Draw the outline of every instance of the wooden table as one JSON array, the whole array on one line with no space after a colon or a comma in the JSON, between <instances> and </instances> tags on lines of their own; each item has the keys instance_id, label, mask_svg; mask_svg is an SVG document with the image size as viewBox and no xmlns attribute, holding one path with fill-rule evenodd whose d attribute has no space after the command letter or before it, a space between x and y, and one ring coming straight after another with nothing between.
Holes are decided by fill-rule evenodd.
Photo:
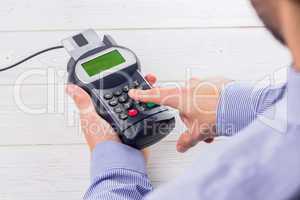
<instances>
[{"instance_id":1,"label":"wooden table","mask_svg":"<svg viewBox=\"0 0 300 200\"><path fill-rule=\"evenodd\" d=\"M234 79L250 81L263 78L266 72L286 66L290 58L286 50L272 39L255 16L247 0L229 0L225 1L213 0L132 0L128 1L116 0L101 1L97 0L70 0L66 1L56 0L47 1L35 0L3 0L0 9L0 66L3 67L18 60L23 57L38 50L59 44L60 40L89 27L95 28L98 32L111 34L121 44L134 50L141 60L144 72L152 72L157 74L161 84L182 82L193 76L203 77L221 75ZM0 125L1 129L0 152L0 200L13 200L80 199L89 184L89 153L79 129L77 112L71 100L65 96L63 88L66 80L66 65L68 57L64 50L58 50L38 57L15 69L0 74ZM184 126L178 121L177 129L161 143L151 148L151 155L149 163L149 172L155 186L166 182L183 173L184 169L190 165L200 152L204 152L208 145L201 144L191 151L183 155L176 153L175 148L176 140L180 132L184 130ZM212 145L218 145L225 141L220 140ZM204 154L209 158L210 150Z\"/></svg>"}]
</instances>

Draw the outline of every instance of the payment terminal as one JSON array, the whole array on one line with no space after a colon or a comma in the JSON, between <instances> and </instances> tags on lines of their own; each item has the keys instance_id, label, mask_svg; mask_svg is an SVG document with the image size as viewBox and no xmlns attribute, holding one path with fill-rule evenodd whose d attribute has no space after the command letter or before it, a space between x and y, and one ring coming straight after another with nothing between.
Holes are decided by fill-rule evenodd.
<instances>
[{"instance_id":1,"label":"payment terminal","mask_svg":"<svg viewBox=\"0 0 300 200\"><path fill-rule=\"evenodd\" d=\"M63 40L62 44L71 56L67 67L68 73L68 81L79 86L85 90L91 97L98 114L111 124L114 129L119 135L122 141L127 144L138 149L142 149L151 145L159 141L167 135L174 129L175 123L174 113L169 108L151 103L152 102L144 103L135 101L128 96L129 90L133 88L144 89L150 89L151 87L142 74L139 61L136 55L129 49L118 45L109 35L105 35L101 39L94 30L89 29L81 33Z\"/></svg>"}]
</instances>

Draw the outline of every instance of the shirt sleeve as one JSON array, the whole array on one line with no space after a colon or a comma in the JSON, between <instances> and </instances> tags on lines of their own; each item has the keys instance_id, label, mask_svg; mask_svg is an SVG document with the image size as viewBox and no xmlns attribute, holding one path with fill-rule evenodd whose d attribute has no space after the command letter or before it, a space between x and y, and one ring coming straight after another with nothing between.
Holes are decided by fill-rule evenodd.
<instances>
[{"instance_id":1,"label":"shirt sleeve","mask_svg":"<svg viewBox=\"0 0 300 200\"><path fill-rule=\"evenodd\" d=\"M126 200L138 200L143 199L146 194L153 190L152 186L146 172L146 166L144 158L141 152L124 144L113 142L104 142L97 145L92 154L91 163L91 184L84 197L85 200Z\"/></svg>"},{"instance_id":2,"label":"shirt sleeve","mask_svg":"<svg viewBox=\"0 0 300 200\"><path fill-rule=\"evenodd\" d=\"M288 84L282 87L286 90L280 100L265 112L261 107L257 108L263 112L257 119L246 128L241 131L238 135L225 142L221 142L206 146L207 150L202 146L195 164L185 171L185 173L172 182L157 189L146 197L147 200L163 200L167 199L178 200L186 199L191 200L205 200L209 199L220 200L251 200L255 199L262 200L271 200L300 199L300 158L299 154L300 150L300 108L299 104L300 94L299 90L300 86L300 74L291 69L288 75ZM266 97L259 94L259 99ZM265 91L273 91L269 89Z\"/></svg>"},{"instance_id":3,"label":"shirt sleeve","mask_svg":"<svg viewBox=\"0 0 300 200\"><path fill-rule=\"evenodd\" d=\"M247 126L257 118L257 116L261 114L270 107L279 101L282 97L286 89L286 85L284 84L275 86L261 87L256 87L252 84L239 82L232 82L225 87L221 93L221 94L217 111L217 120L216 125L217 129L216 132L217 136L230 136L234 135Z\"/></svg>"}]
</instances>

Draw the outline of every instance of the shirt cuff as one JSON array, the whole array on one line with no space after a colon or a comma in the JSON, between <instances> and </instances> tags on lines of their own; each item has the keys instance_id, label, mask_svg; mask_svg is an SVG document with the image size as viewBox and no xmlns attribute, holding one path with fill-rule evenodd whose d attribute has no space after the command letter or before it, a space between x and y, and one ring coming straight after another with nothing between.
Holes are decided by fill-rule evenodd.
<instances>
[{"instance_id":1,"label":"shirt cuff","mask_svg":"<svg viewBox=\"0 0 300 200\"><path fill-rule=\"evenodd\" d=\"M257 114L257 108L259 104L260 98L265 88L256 88L252 85L247 83L237 82L233 82L226 85L226 87L222 90L219 102L217 111L216 134L218 136L231 136L235 134L248 125L256 118Z\"/></svg>"},{"instance_id":2,"label":"shirt cuff","mask_svg":"<svg viewBox=\"0 0 300 200\"><path fill-rule=\"evenodd\" d=\"M142 174L146 174L146 163L144 157L140 151L126 145L119 143L110 141L100 143L96 146L92 153L91 168L91 178L92 180L98 176L112 169L125 169L134 171L138 172Z\"/></svg>"}]
</instances>

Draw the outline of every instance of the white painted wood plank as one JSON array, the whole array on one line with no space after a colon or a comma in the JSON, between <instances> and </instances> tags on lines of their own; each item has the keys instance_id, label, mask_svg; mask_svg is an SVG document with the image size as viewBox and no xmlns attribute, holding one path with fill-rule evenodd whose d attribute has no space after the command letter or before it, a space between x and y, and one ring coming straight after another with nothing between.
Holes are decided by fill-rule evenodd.
<instances>
[{"instance_id":1,"label":"white painted wood plank","mask_svg":"<svg viewBox=\"0 0 300 200\"><path fill-rule=\"evenodd\" d=\"M236 79L250 80L259 78L266 72L289 63L288 53L272 40L262 29L244 28L261 26L248 4L248 0L209 1L199 0L176 0L171 2L166 0L133 0L129 1L115 0L105 1L91 0L47 1L29 0L23 1L11 0L3 2L0 11L0 68L39 49L58 44L60 40L74 33L69 31L92 27L113 35L120 44L132 48L140 58L145 72L156 72L162 81L183 81L187 76L183 72L189 67L193 67L191 75L203 77L209 75L221 74ZM57 51L42 56L14 70L0 74L0 127L1 131L0 150L0 200L22 199L26 200L69 199L80 199L88 185L89 155L87 148L82 145L84 141L78 123L78 116L72 103L63 101L62 86L67 78L63 76L51 76L59 71L65 72L67 57L65 51ZM183 173L184 169L190 165L200 151L206 151L208 161L210 151L202 144L183 156L175 152L175 141L183 126L179 122L178 126L180 130L152 148L152 152L148 166L151 179L156 187L172 179ZM27 79L22 86L21 94L25 104L34 108L47 108L43 114L30 114L15 104L14 84L21 74L28 73L33 69L47 73L39 77L35 75ZM243 29L231 27L244 27ZM172 74L168 73L172 68Z\"/></svg>"},{"instance_id":2,"label":"white painted wood plank","mask_svg":"<svg viewBox=\"0 0 300 200\"><path fill-rule=\"evenodd\" d=\"M19 199L26 200L80 199L88 186L89 182L89 153L86 146L81 145L68 145L64 146L40 146L0 147L0 174L1 178L0 183L0 200L15 200ZM184 170L192 164L200 151L209 161L210 153L207 148L209 146L205 144L200 144L192 150L185 154L175 153L175 142L164 142L152 147L148 167L151 180L156 187L161 184L169 181L184 173ZM220 148L222 148L222 144L214 143ZM207 167L205 162L200 167Z\"/></svg>"},{"instance_id":3,"label":"white painted wood plank","mask_svg":"<svg viewBox=\"0 0 300 200\"><path fill-rule=\"evenodd\" d=\"M264 29L212 29L190 30L165 30L155 31L151 30L129 31L105 31L105 33L109 33L122 45L129 47L137 54L141 61L143 72L155 72L161 81L181 81L193 76L205 77L211 75L220 75L227 76L233 79L254 80L261 78L266 73L289 64L290 58L286 50L276 42L272 38ZM24 84L61 84L65 83L66 77L66 65L68 57L64 50L58 50L41 56L27 63L20 66L16 69L0 74L0 85L7 84L14 84L22 77L27 77L25 81L18 82ZM31 32L9 33L0 33L0 67L5 66L37 50L58 44L60 39L74 34L74 32Z\"/></svg>"},{"instance_id":4,"label":"white painted wood plank","mask_svg":"<svg viewBox=\"0 0 300 200\"><path fill-rule=\"evenodd\" d=\"M0 123L1 132L3 136L1 140L0 145L35 144L65 144L82 143L84 142L79 125L78 118L78 114L72 113L68 116L63 113L62 114L56 113L32 114L22 112L16 108L5 108L1 107L0 113L1 125Z\"/></svg>"},{"instance_id":5,"label":"white painted wood plank","mask_svg":"<svg viewBox=\"0 0 300 200\"><path fill-rule=\"evenodd\" d=\"M89 182L88 175L89 173L88 168L89 156L86 148L79 146L55 146L49 147L36 146L32 147L2 147L0 151L1 157L0 171L1 177L0 184L1 188L0 193L0 199L5 200L30 199L34 200L43 199L81 199L84 191L87 187Z\"/></svg>"},{"instance_id":6,"label":"white painted wood plank","mask_svg":"<svg viewBox=\"0 0 300 200\"><path fill-rule=\"evenodd\" d=\"M289 56L285 49L272 40L268 33L261 29L220 29L216 30L191 30L187 31L179 30L145 31L114 31L110 32L124 45L132 48L141 59L144 71L157 73L160 80L165 81L176 80L180 81L192 76L205 77L209 75L224 75L234 79L253 80L263 77L265 73L289 63ZM64 102L63 85L67 77L55 76L51 75L53 69L64 72L67 57L64 51L56 51L43 56L9 72L0 73L0 108L1 128L7 135L0 141L1 145L18 144L52 144L83 143L82 138L79 133L78 122L73 120L70 127L68 119L77 119L71 101ZM20 33L0 33L1 44L0 49L2 59L0 63L7 64L18 55L26 55L36 49L51 45L60 38L70 35L72 32L45 32L39 33L32 32ZM19 74L23 71L27 73L32 69L39 70L45 69L49 75L39 77L35 75L29 78L21 85L16 85L21 88L20 96L26 107L33 108L42 108L47 109L40 114L30 114L25 110L16 105L16 96L14 92L16 86L11 85L19 78ZM190 75L184 75L188 67L192 67ZM166 138L173 141L177 138L178 134L174 136ZM23 38L34 38L36 42L29 40ZM140 40L144 42L141 46ZM8 56L7 62L4 60ZM47 81L51 85L46 85Z\"/></svg>"},{"instance_id":7,"label":"white painted wood plank","mask_svg":"<svg viewBox=\"0 0 300 200\"><path fill-rule=\"evenodd\" d=\"M4 107L9 106L9 107L13 106L19 108L24 111L28 108L43 108L47 109L51 113L63 113L65 105L67 104L73 107L73 102L68 96L65 91L66 83L62 83L60 84L39 85L37 84L11 85L0 85L0 89L1 93L0 96L1 100L0 102L0 106ZM240 80L245 83L254 84L257 86L264 84L277 84L286 82L286 78L287 72L288 67L283 67L279 68L271 70L270 69L269 74L265 68L260 71L265 71L265 74L261 73L262 79L250 79L251 75L245 74L244 73L244 77L240 77L232 80L244 79L248 78L250 80ZM167 87L184 86L186 82L182 81L177 81L167 82L159 81L155 84L161 87ZM201 76L195 76L203 79L207 77ZM196 75L200 74L201 70L200 68ZM25 109L21 108L25 107Z\"/></svg>"},{"instance_id":8,"label":"white painted wood plank","mask_svg":"<svg viewBox=\"0 0 300 200\"><path fill-rule=\"evenodd\" d=\"M26 108L20 107L0 107L0 128L3 136L0 142L0 146L15 145L53 144L80 144L85 143L83 134L79 124L79 115L73 103L61 108L63 110L57 110L57 107L52 107L48 105L38 105L26 106ZM170 135L163 140L168 141L176 141L180 134L187 130L177 115L176 127Z\"/></svg>"},{"instance_id":9,"label":"white painted wood plank","mask_svg":"<svg viewBox=\"0 0 300 200\"><path fill-rule=\"evenodd\" d=\"M165 0L133 0L129 1L119 0L102 1L96 0L70 0L66 1L56 0L49 1L29 0L23 1L12 0L3 2L0 9L0 15L1 21L0 26L0 30L5 31L36 30L72 30L92 27L99 29L129 29L136 28L140 29L147 28L176 28L181 27L186 28L203 27L228 26L230 27L235 26L239 27L244 26L259 26L261 25L256 18L253 13L248 0L227 0L226 3L219 0L175 0L171 1Z\"/></svg>"}]
</instances>

